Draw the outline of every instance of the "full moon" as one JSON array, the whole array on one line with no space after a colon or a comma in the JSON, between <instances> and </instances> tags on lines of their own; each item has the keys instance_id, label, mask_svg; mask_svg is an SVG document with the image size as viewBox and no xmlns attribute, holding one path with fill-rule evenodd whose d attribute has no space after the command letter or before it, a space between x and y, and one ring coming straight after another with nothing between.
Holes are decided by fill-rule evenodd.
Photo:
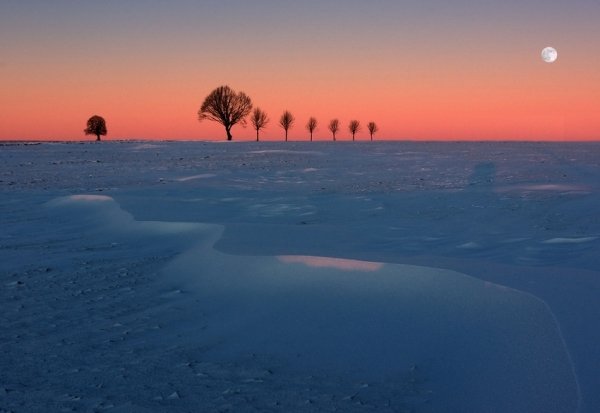
<instances>
[{"instance_id":1,"label":"full moon","mask_svg":"<svg viewBox=\"0 0 600 413\"><path fill-rule=\"evenodd\" d=\"M552 63L556 61L558 56L557 50L552 47L547 47L542 50L542 51L541 55L543 60L547 63Z\"/></svg>"}]
</instances>

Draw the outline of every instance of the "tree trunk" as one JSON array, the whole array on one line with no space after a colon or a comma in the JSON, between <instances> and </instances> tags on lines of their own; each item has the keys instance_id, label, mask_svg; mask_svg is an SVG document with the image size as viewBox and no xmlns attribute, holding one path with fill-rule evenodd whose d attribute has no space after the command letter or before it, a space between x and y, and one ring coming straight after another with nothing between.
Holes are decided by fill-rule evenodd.
<instances>
[{"instance_id":1,"label":"tree trunk","mask_svg":"<svg viewBox=\"0 0 600 413\"><path fill-rule=\"evenodd\" d=\"M287 143L288 139L288 131L286 128L285 133L285 140Z\"/></svg>"},{"instance_id":2,"label":"tree trunk","mask_svg":"<svg viewBox=\"0 0 600 413\"><path fill-rule=\"evenodd\" d=\"M227 139L229 141L233 140L232 139L232 135L230 129L231 129L230 127L226 127Z\"/></svg>"},{"instance_id":3,"label":"tree trunk","mask_svg":"<svg viewBox=\"0 0 600 413\"><path fill-rule=\"evenodd\" d=\"M373 141L373 133L370 134L371 138L371 141Z\"/></svg>"},{"instance_id":4,"label":"tree trunk","mask_svg":"<svg viewBox=\"0 0 600 413\"><path fill-rule=\"evenodd\" d=\"M100 141L101 140L100 135L100 134L95 135L97 136L97 137L96 141Z\"/></svg>"},{"instance_id":5,"label":"tree trunk","mask_svg":"<svg viewBox=\"0 0 600 413\"><path fill-rule=\"evenodd\" d=\"M256 135L256 140L258 143L259 139L259 131L257 128Z\"/></svg>"},{"instance_id":6,"label":"tree trunk","mask_svg":"<svg viewBox=\"0 0 600 413\"><path fill-rule=\"evenodd\" d=\"M333 141L336 141L335 133L333 133Z\"/></svg>"},{"instance_id":7,"label":"tree trunk","mask_svg":"<svg viewBox=\"0 0 600 413\"><path fill-rule=\"evenodd\" d=\"M311 131L310 138L311 143L313 140L313 134Z\"/></svg>"},{"instance_id":8,"label":"tree trunk","mask_svg":"<svg viewBox=\"0 0 600 413\"><path fill-rule=\"evenodd\" d=\"M355 141L355 133L353 133L352 136L352 140Z\"/></svg>"}]
</instances>

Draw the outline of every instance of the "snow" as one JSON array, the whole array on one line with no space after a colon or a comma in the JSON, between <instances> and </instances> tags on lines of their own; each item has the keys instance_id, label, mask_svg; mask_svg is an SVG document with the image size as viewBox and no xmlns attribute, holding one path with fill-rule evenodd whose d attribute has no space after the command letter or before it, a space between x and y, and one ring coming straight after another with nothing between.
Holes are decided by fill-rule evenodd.
<instances>
[{"instance_id":1,"label":"snow","mask_svg":"<svg viewBox=\"0 0 600 413\"><path fill-rule=\"evenodd\" d=\"M593 143L555 144L551 143L319 142L308 143L106 142L0 145L0 288L0 411L30 412L61 411L236 411L405 411L592 412L600 410L599 338L599 222L600 145Z\"/></svg>"},{"instance_id":2,"label":"snow","mask_svg":"<svg viewBox=\"0 0 600 413\"><path fill-rule=\"evenodd\" d=\"M591 242L597 240L597 237L584 237L580 238L554 238L543 241L544 243L549 244L573 243L582 243Z\"/></svg>"},{"instance_id":3,"label":"snow","mask_svg":"<svg viewBox=\"0 0 600 413\"><path fill-rule=\"evenodd\" d=\"M201 175L188 176L176 179L179 180L177 181L184 182L192 180L210 178L216 176L213 174L199 174Z\"/></svg>"}]
</instances>

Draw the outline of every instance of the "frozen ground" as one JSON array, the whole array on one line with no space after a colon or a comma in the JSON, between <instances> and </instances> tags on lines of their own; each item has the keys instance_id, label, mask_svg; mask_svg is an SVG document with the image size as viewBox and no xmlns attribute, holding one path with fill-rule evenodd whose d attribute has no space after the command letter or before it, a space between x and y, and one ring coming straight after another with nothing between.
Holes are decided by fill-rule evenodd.
<instances>
[{"instance_id":1,"label":"frozen ground","mask_svg":"<svg viewBox=\"0 0 600 413\"><path fill-rule=\"evenodd\" d=\"M600 328L600 218L600 144L531 143L262 143L104 142L0 145L0 412L94 411L121 412L263 411L486 412L600 412Z\"/></svg>"}]
</instances>

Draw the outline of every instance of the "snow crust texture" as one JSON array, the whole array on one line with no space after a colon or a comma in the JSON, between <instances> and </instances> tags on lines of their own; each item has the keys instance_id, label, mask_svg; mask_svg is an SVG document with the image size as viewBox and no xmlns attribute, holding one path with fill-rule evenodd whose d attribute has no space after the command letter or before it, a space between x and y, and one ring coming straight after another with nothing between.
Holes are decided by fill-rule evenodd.
<instances>
[{"instance_id":1,"label":"snow crust texture","mask_svg":"<svg viewBox=\"0 0 600 413\"><path fill-rule=\"evenodd\" d=\"M598 330L595 325L600 317L598 263L600 166L598 144L480 143L269 143L103 142L99 144L56 143L0 145L0 411L27 412L67 411L114 412L262 411L491 412L592 412L600 409Z\"/></svg>"}]
</instances>

